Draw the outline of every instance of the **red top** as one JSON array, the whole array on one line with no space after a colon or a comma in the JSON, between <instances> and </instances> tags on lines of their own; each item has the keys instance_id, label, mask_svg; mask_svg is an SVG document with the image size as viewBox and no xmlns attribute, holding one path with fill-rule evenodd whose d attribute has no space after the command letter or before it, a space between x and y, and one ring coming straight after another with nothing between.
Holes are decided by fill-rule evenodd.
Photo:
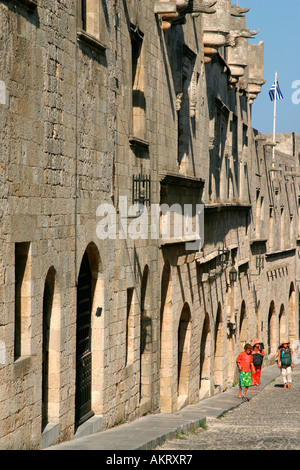
<instances>
[{"instance_id":1,"label":"red top","mask_svg":"<svg viewBox=\"0 0 300 470\"><path fill-rule=\"evenodd\" d=\"M241 352L243 353L240 353L236 361L240 365L242 373L243 372L249 372L251 371L251 367L250 364L253 363L253 358L252 354L248 354L245 352Z\"/></svg>"}]
</instances>

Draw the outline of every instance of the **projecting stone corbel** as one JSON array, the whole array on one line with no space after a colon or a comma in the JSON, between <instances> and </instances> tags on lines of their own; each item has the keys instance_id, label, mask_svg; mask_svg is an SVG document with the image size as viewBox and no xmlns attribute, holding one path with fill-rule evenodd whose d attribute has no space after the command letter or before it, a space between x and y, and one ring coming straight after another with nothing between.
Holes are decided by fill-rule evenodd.
<instances>
[{"instance_id":1,"label":"projecting stone corbel","mask_svg":"<svg viewBox=\"0 0 300 470\"><path fill-rule=\"evenodd\" d=\"M176 4L177 8L178 11L182 11L186 10L187 6L188 8L189 0L176 0Z\"/></svg>"},{"instance_id":2,"label":"projecting stone corbel","mask_svg":"<svg viewBox=\"0 0 300 470\"><path fill-rule=\"evenodd\" d=\"M253 102L261 91L262 87L266 82L266 80L262 79L252 79L248 78L248 83L247 88L248 98L250 102L250 104L253 103Z\"/></svg>"},{"instance_id":3,"label":"projecting stone corbel","mask_svg":"<svg viewBox=\"0 0 300 470\"><path fill-rule=\"evenodd\" d=\"M277 142L267 141L263 143L263 146L266 147L274 147L278 144L275 143ZM271 170L274 171L274 169Z\"/></svg>"},{"instance_id":4,"label":"projecting stone corbel","mask_svg":"<svg viewBox=\"0 0 300 470\"><path fill-rule=\"evenodd\" d=\"M180 16L180 15L177 11L177 7L176 0L170 0L168 1L156 1L154 5L154 13L157 14L161 15L161 27L163 31L166 31L171 28L172 22L177 21Z\"/></svg>"},{"instance_id":5,"label":"projecting stone corbel","mask_svg":"<svg viewBox=\"0 0 300 470\"><path fill-rule=\"evenodd\" d=\"M175 1L156 1L154 4L154 13L157 14L163 14L176 13L177 9L176 10L176 5Z\"/></svg>"},{"instance_id":6,"label":"projecting stone corbel","mask_svg":"<svg viewBox=\"0 0 300 470\"><path fill-rule=\"evenodd\" d=\"M263 142L267 140L265 136L261 134L257 134L259 135L255 136L254 140L257 142Z\"/></svg>"}]
</instances>

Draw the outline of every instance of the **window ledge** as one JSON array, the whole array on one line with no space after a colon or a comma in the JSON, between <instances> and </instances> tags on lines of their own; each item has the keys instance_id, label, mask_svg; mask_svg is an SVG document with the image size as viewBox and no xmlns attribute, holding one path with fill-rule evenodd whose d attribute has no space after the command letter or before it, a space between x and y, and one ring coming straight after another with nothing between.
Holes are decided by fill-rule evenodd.
<instances>
[{"instance_id":1,"label":"window ledge","mask_svg":"<svg viewBox=\"0 0 300 470\"><path fill-rule=\"evenodd\" d=\"M77 37L79 41L89 45L90 47L103 53L106 51L106 46L99 40L95 37L83 30L78 30L77 33Z\"/></svg>"},{"instance_id":2,"label":"window ledge","mask_svg":"<svg viewBox=\"0 0 300 470\"><path fill-rule=\"evenodd\" d=\"M186 243L191 243L201 241L201 238L198 236L193 235L191 236L178 237L168 238L160 238L159 240L159 244L162 248L162 246L170 245L174 245Z\"/></svg>"},{"instance_id":3,"label":"window ledge","mask_svg":"<svg viewBox=\"0 0 300 470\"><path fill-rule=\"evenodd\" d=\"M131 146L135 146L139 147L148 148L149 146L149 142L145 140L134 136L130 136L129 139L129 141Z\"/></svg>"},{"instance_id":4,"label":"window ledge","mask_svg":"<svg viewBox=\"0 0 300 470\"><path fill-rule=\"evenodd\" d=\"M294 254L296 250L296 248L295 247L292 247L288 248L276 251L273 251L265 253L266 258L268 259L274 257L286 256L290 256Z\"/></svg>"}]
</instances>

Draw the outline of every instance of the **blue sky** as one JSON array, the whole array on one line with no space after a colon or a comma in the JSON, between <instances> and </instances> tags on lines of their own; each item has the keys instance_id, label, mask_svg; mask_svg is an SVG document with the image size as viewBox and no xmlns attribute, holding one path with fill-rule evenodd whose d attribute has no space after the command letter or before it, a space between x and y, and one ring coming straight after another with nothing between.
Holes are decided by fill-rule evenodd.
<instances>
[{"instance_id":1,"label":"blue sky","mask_svg":"<svg viewBox=\"0 0 300 470\"><path fill-rule=\"evenodd\" d=\"M300 134L300 103L296 104L300 99L300 0L240 0L240 6L245 7L250 7L250 11L246 15L248 28L255 30L259 29L259 32L251 42L257 43L264 40L264 77L266 82L252 107L252 126L263 133L273 133L273 110L274 106L269 97L268 92L274 81L276 70L278 74L278 82L285 99L277 101L276 132L295 132ZM297 88L292 88L293 84Z\"/></svg>"}]
</instances>

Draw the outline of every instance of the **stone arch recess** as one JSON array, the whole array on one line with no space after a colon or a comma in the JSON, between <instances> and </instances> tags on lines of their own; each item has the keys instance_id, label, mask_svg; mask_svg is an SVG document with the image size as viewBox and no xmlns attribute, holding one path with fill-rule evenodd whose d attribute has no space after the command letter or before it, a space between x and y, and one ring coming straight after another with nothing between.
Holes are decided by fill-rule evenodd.
<instances>
[{"instance_id":1,"label":"stone arch recess","mask_svg":"<svg viewBox=\"0 0 300 470\"><path fill-rule=\"evenodd\" d=\"M174 400L172 391L174 390L173 352L174 348L173 343L173 331L172 302L172 293L171 282L172 282L170 265L168 261L166 261L162 272L161 283L161 294L160 317L160 396L161 412L173 412Z\"/></svg>"},{"instance_id":2,"label":"stone arch recess","mask_svg":"<svg viewBox=\"0 0 300 470\"><path fill-rule=\"evenodd\" d=\"M179 408L181 403L188 398L189 392L190 366L191 361L190 354L191 326L191 313L189 305L185 303L182 309L179 322L178 329L178 361L177 368L178 372L177 376L178 388L178 396Z\"/></svg>"},{"instance_id":3,"label":"stone arch recess","mask_svg":"<svg viewBox=\"0 0 300 470\"><path fill-rule=\"evenodd\" d=\"M42 430L49 424L54 424L59 422L60 412L60 401L61 375L60 371L61 363L61 317L60 294L57 281L57 276L55 268L51 265L46 276L44 285L43 300L42 357Z\"/></svg>"},{"instance_id":4,"label":"stone arch recess","mask_svg":"<svg viewBox=\"0 0 300 470\"><path fill-rule=\"evenodd\" d=\"M223 388L224 378L224 350L223 331L222 310L221 305L222 304L218 303L217 315L216 316L215 330L214 359L214 386Z\"/></svg>"},{"instance_id":5,"label":"stone arch recess","mask_svg":"<svg viewBox=\"0 0 300 470\"><path fill-rule=\"evenodd\" d=\"M246 307L245 302L243 299L241 306L240 316L239 331L239 352L243 352L244 351L244 347L247 342L247 322Z\"/></svg>"},{"instance_id":6,"label":"stone arch recess","mask_svg":"<svg viewBox=\"0 0 300 470\"><path fill-rule=\"evenodd\" d=\"M294 284L292 283L290 284L289 297L289 313L288 311L289 317L289 340L292 346L293 343L296 339L296 329L295 300L295 291Z\"/></svg>"},{"instance_id":7,"label":"stone arch recess","mask_svg":"<svg viewBox=\"0 0 300 470\"><path fill-rule=\"evenodd\" d=\"M203 399L210 396L210 392L211 378L210 380L211 372L211 332L210 319L208 313L206 313L203 324L200 346L200 367L199 390L199 398Z\"/></svg>"}]
</instances>

